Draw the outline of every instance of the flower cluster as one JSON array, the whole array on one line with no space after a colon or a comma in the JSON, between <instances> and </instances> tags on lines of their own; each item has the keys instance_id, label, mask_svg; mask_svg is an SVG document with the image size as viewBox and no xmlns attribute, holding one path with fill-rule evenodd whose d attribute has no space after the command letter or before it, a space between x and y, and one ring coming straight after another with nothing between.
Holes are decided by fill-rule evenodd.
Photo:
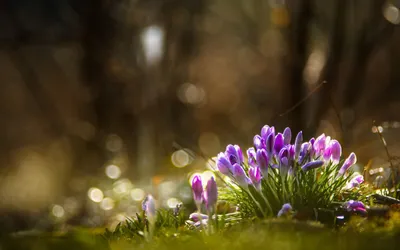
<instances>
[{"instance_id":1,"label":"flower cluster","mask_svg":"<svg viewBox=\"0 0 400 250\"><path fill-rule=\"evenodd\" d=\"M340 143L336 140L332 139L324 134L305 142L303 140L303 135L301 131L297 134L293 144L291 144L292 133L290 128L286 128L282 133L276 133L274 126L270 127L266 125L262 129L260 135L256 135L253 140L254 146L247 150L248 168L244 164L244 159L242 151L238 145L228 145L225 151L218 154L216 163L219 171L235 180L238 185L245 188L250 184L254 186L257 190L261 190L260 181L268 177L269 169L278 169L281 175L294 175L297 170L300 169L305 172L331 164L337 165L340 161L342 150ZM350 167L356 163L356 155L352 152L340 168L337 175L343 175ZM245 170L247 168L247 176Z\"/></svg>"},{"instance_id":2,"label":"flower cluster","mask_svg":"<svg viewBox=\"0 0 400 250\"><path fill-rule=\"evenodd\" d=\"M193 179L192 180L192 185L193 197L199 211L200 211L201 206L204 202L207 212L209 213L213 212L215 206L217 202L218 194L217 185L215 180L212 176L208 182L207 182L205 190L204 191L202 180L200 175L195 175Z\"/></svg>"},{"instance_id":3,"label":"flower cluster","mask_svg":"<svg viewBox=\"0 0 400 250\"><path fill-rule=\"evenodd\" d=\"M358 176L350 180L351 175L346 172L357 162L356 154L352 153L342 162L342 148L339 142L324 134L305 142L301 131L292 139L292 132L290 128L285 128L283 132L277 132L274 127L266 125L261 129L261 133L254 136L253 141L253 147L246 149L247 159L245 159L242 149L237 145L228 145L225 151L217 154L216 165L220 173L228 178L241 188L239 192L247 196L250 201L254 201L253 206L263 217L267 214L285 214L290 205L306 207L319 206L328 207L344 188L355 188L364 180ZM243 203L239 199L237 203Z\"/></svg>"}]
</instances>

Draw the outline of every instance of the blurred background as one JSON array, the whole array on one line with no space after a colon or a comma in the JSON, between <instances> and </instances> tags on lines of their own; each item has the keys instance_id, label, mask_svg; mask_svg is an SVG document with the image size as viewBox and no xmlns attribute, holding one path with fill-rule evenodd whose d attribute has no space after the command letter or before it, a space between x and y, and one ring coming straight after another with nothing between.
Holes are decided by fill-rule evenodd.
<instances>
[{"instance_id":1,"label":"blurred background","mask_svg":"<svg viewBox=\"0 0 400 250\"><path fill-rule=\"evenodd\" d=\"M367 166L366 179L384 184L390 173L387 153L377 131L383 134L393 164L398 168L397 158L400 154L400 70L400 1L395 0L79 0L0 0L0 232L34 229L47 230L68 225L97 226L115 226L117 222L141 210L140 202L147 193L153 193L162 206L175 207L178 202L191 203L191 194L187 179L195 172L200 172L206 177L213 176L211 159L229 143L241 145L244 149L252 144L252 138L266 123L280 130L289 125L294 133L303 130L306 139L324 132L341 141L345 155L356 152L360 169Z\"/></svg>"}]
</instances>

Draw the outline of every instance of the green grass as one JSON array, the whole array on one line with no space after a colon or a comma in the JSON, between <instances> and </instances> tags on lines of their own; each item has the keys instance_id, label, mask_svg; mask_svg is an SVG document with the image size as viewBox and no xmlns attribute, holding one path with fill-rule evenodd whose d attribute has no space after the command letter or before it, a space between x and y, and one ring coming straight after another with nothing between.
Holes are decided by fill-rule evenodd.
<instances>
[{"instance_id":1,"label":"green grass","mask_svg":"<svg viewBox=\"0 0 400 250\"><path fill-rule=\"evenodd\" d=\"M337 250L350 249L398 249L400 242L399 215L394 222L387 223L385 227L379 229L369 226L372 223L365 224L365 220L356 220L348 225L350 226L340 231L334 231L319 224L314 223L283 220L253 221L248 220L224 230L211 235L206 234L198 231L186 230L182 228L171 228L159 232L150 243L145 240L136 240L126 233L119 234L120 237L108 238L103 234L77 229L66 234L57 236L44 234L33 236L13 236L3 237L0 245L2 250L15 249L37 250L58 249L94 249L98 250L107 249L117 250L138 249L146 249L165 250L169 249L180 250L213 249L224 250L242 249L246 250L255 249L302 249L306 250L321 249L333 249ZM127 226L122 224L121 228Z\"/></svg>"}]
</instances>

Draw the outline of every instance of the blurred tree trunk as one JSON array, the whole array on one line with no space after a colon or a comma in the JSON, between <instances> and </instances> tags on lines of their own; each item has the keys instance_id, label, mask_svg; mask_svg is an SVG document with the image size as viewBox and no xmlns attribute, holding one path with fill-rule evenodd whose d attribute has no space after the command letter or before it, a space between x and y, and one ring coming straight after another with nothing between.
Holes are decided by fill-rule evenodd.
<instances>
[{"instance_id":1,"label":"blurred tree trunk","mask_svg":"<svg viewBox=\"0 0 400 250\"><path fill-rule=\"evenodd\" d=\"M288 88L289 109L300 103L304 96L304 87L303 74L306 63L309 41L309 27L312 16L312 8L310 0L304 0L300 1L294 1L291 10L291 25L290 23L288 38L289 42L290 64L288 68L290 72ZM303 123L304 125L303 105L299 105L296 109L288 113L288 118L290 122L293 132L296 133L304 128ZM283 97L286 97L285 93Z\"/></svg>"}]
</instances>

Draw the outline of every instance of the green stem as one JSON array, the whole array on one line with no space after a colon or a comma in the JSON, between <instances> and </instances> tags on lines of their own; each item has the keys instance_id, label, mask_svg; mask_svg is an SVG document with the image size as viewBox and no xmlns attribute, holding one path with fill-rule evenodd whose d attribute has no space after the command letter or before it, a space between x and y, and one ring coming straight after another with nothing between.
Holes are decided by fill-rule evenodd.
<instances>
[{"instance_id":1,"label":"green stem","mask_svg":"<svg viewBox=\"0 0 400 250\"><path fill-rule=\"evenodd\" d=\"M249 189L248 188L247 186L245 189L244 187L244 189L253 200L257 205L261 212L263 216L264 217L266 218L267 217L263 209L259 203L251 193Z\"/></svg>"}]
</instances>

